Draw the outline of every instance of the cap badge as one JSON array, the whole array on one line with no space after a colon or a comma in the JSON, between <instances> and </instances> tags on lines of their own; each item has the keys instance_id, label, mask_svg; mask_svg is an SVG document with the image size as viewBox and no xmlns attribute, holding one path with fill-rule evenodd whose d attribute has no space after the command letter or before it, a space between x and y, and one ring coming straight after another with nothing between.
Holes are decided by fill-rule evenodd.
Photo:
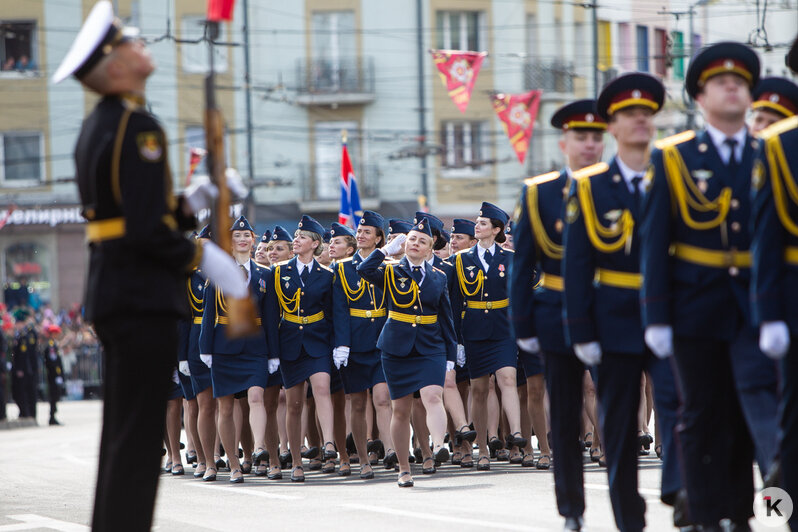
<instances>
[{"instance_id":1,"label":"cap badge","mask_svg":"<svg viewBox=\"0 0 798 532\"><path fill-rule=\"evenodd\" d=\"M732 69L734 66L734 64L732 60L728 59L724 61L723 66L726 69Z\"/></svg>"},{"instance_id":2,"label":"cap badge","mask_svg":"<svg viewBox=\"0 0 798 532\"><path fill-rule=\"evenodd\" d=\"M242 227L242 229L245 225L243 221L241 222L239 222L239 227Z\"/></svg>"},{"instance_id":3,"label":"cap badge","mask_svg":"<svg viewBox=\"0 0 798 532\"><path fill-rule=\"evenodd\" d=\"M778 103L780 98L779 99L779 95L775 94L774 94L770 96L769 100L774 103Z\"/></svg>"},{"instance_id":4,"label":"cap badge","mask_svg":"<svg viewBox=\"0 0 798 532\"><path fill-rule=\"evenodd\" d=\"M594 120L595 119L593 114L592 113L588 113L585 118L585 121L589 123L592 123Z\"/></svg>"},{"instance_id":5,"label":"cap badge","mask_svg":"<svg viewBox=\"0 0 798 532\"><path fill-rule=\"evenodd\" d=\"M632 95L633 98L637 99L641 97L641 91L636 89L637 90L633 90Z\"/></svg>"}]
</instances>

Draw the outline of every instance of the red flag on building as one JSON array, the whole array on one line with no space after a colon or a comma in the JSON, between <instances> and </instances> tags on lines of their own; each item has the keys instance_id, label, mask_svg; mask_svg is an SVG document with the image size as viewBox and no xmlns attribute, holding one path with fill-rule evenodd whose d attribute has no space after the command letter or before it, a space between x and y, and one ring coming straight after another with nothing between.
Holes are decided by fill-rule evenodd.
<instances>
[{"instance_id":1,"label":"red flag on building","mask_svg":"<svg viewBox=\"0 0 798 532\"><path fill-rule=\"evenodd\" d=\"M495 94L492 98L493 107L502 124L505 131L522 165L528 149L540 103L541 90L533 90L523 94Z\"/></svg>"},{"instance_id":2,"label":"red flag on building","mask_svg":"<svg viewBox=\"0 0 798 532\"><path fill-rule=\"evenodd\" d=\"M482 63L488 52L480 52L445 50L430 50L440 76L452 100L462 113L466 111L474 85Z\"/></svg>"},{"instance_id":3,"label":"red flag on building","mask_svg":"<svg viewBox=\"0 0 798 532\"><path fill-rule=\"evenodd\" d=\"M207 154L207 152L204 148L192 147L190 151L189 170L186 179L186 187L191 183L191 178L197 167Z\"/></svg>"},{"instance_id":4,"label":"red flag on building","mask_svg":"<svg viewBox=\"0 0 798 532\"><path fill-rule=\"evenodd\" d=\"M232 21L232 16L234 4L234 0L207 0L207 20L213 22L228 21Z\"/></svg>"}]
</instances>

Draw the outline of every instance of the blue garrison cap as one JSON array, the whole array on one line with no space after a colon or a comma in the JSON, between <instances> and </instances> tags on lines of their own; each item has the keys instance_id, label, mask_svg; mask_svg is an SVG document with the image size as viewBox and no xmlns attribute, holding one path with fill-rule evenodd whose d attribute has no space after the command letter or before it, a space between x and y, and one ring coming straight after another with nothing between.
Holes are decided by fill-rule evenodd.
<instances>
[{"instance_id":1,"label":"blue garrison cap","mask_svg":"<svg viewBox=\"0 0 798 532\"><path fill-rule=\"evenodd\" d=\"M230 230L233 231L239 230L240 231L248 230L254 233L254 231L247 219L242 215L232 225Z\"/></svg>"},{"instance_id":2,"label":"blue garrison cap","mask_svg":"<svg viewBox=\"0 0 798 532\"><path fill-rule=\"evenodd\" d=\"M389 221L389 234L406 234L413 228L413 224L405 220L396 218L390 218Z\"/></svg>"},{"instance_id":3,"label":"blue garrison cap","mask_svg":"<svg viewBox=\"0 0 798 532\"><path fill-rule=\"evenodd\" d=\"M418 223L411 227L411 231L415 231L420 232L429 236L433 238L432 229L430 224L426 218L419 221Z\"/></svg>"},{"instance_id":4,"label":"blue garrison cap","mask_svg":"<svg viewBox=\"0 0 798 532\"><path fill-rule=\"evenodd\" d=\"M363 225L375 227L384 230L385 221L382 215L376 212L368 210L364 210L362 216L361 215L360 225Z\"/></svg>"},{"instance_id":5,"label":"blue garrison cap","mask_svg":"<svg viewBox=\"0 0 798 532\"><path fill-rule=\"evenodd\" d=\"M475 222L467 219L455 218L453 221L453 225L450 233L464 234L468 235L472 238L474 238L474 232Z\"/></svg>"},{"instance_id":6,"label":"blue garrison cap","mask_svg":"<svg viewBox=\"0 0 798 532\"><path fill-rule=\"evenodd\" d=\"M198 238L203 238L210 239L211 235L210 224L203 226L197 237Z\"/></svg>"},{"instance_id":7,"label":"blue garrison cap","mask_svg":"<svg viewBox=\"0 0 798 532\"><path fill-rule=\"evenodd\" d=\"M290 243L293 240L290 234L282 226L278 225L275 227L271 237L271 241L285 241Z\"/></svg>"},{"instance_id":8,"label":"blue garrison cap","mask_svg":"<svg viewBox=\"0 0 798 532\"><path fill-rule=\"evenodd\" d=\"M271 231L267 229L266 229L263 234L260 241L264 243L268 243L271 239Z\"/></svg>"},{"instance_id":9,"label":"blue garrison cap","mask_svg":"<svg viewBox=\"0 0 798 532\"><path fill-rule=\"evenodd\" d=\"M331 237L342 236L348 236L355 237L355 232L349 227L341 224L337 222L332 222L330 232ZM370 225L369 223L365 225Z\"/></svg>"},{"instance_id":10,"label":"blue garrison cap","mask_svg":"<svg viewBox=\"0 0 798 532\"><path fill-rule=\"evenodd\" d=\"M486 218L498 220L499 221L506 226L509 219L507 213L497 206L488 202L483 202L481 208L479 212L479 216Z\"/></svg>"},{"instance_id":11,"label":"blue garrison cap","mask_svg":"<svg viewBox=\"0 0 798 532\"><path fill-rule=\"evenodd\" d=\"M415 214L414 221L416 224L426 219L431 226L431 230L439 232L443 229L444 225L442 221L438 218L430 213L423 212L418 210Z\"/></svg>"},{"instance_id":12,"label":"blue garrison cap","mask_svg":"<svg viewBox=\"0 0 798 532\"><path fill-rule=\"evenodd\" d=\"M310 216L306 215L302 215L300 222L298 223L298 227L300 230L313 232L318 234L321 237L323 237L325 230L323 226L316 220Z\"/></svg>"}]
</instances>

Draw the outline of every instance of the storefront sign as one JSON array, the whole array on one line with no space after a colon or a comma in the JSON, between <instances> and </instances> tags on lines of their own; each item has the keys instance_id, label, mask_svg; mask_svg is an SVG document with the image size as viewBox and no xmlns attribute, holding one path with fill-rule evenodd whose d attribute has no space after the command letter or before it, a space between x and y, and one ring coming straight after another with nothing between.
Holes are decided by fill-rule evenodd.
<instances>
[{"instance_id":1,"label":"storefront sign","mask_svg":"<svg viewBox=\"0 0 798 532\"><path fill-rule=\"evenodd\" d=\"M5 225L48 225L52 227L63 224L82 224L87 222L81 214L81 208L77 206L73 207L33 208L16 207L0 210L0 220L5 220Z\"/></svg>"}]
</instances>

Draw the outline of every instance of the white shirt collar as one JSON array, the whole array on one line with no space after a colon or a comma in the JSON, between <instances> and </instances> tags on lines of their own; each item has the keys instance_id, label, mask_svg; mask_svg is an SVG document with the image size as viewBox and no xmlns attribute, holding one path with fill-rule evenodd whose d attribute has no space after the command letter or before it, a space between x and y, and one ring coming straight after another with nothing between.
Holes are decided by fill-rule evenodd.
<instances>
[{"instance_id":1,"label":"white shirt collar","mask_svg":"<svg viewBox=\"0 0 798 532\"><path fill-rule=\"evenodd\" d=\"M639 172L632 169L623 162L616 154L615 161L618 166L622 176L630 192L634 193L634 187L632 183L632 179L637 176L643 177L646 171L641 171Z\"/></svg>"},{"instance_id":2,"label":"white shirt collar","mask_svg":"<svg viewBox=\"0 0 798 532\"><path fill-rule=\"evenodd\" d=\"M435 265L434 264L435 256L433 253L433 256L425 261L428 263L431 266Z\"/></svg>"},{"instance_id":3,"label":"white shirt collar","mask_svg":"<svg viewBox=\"0 0 798 532\"><path fill-rule=\"evenodd\" d=\"M741 161L747 133L747 128L744 126L733 135L729 137L724 133L707 122L706 130L710 137L723 162L727 165L730 157L730 151L729 146L724 142L728 138L732 138L736 141L735 150L735 157L737 161Z\"/></svg>"},{"instance_id":4,"label":"white shirt collar","mask_svg":"<svg viewBox=\"0 0 798 532\"><path fill-rule=\"evenodd\" d=\"M485 251L490 251L492 256L493 254L494 256L496 246L495 242L489 247L491 248L483 248L478 242L477 247L477 249L479 257L482 258L484 255Z\"/></svg>"},{"instance_id":5,"label":"white shirt collar","mask_svg":"<svg viewBox=\"0 0 798 532\"><path fill-rule=\"evenodd\" d=\"M315 259L312 259L310 263L306 264L304 264L297 256L297 268L300 275L303 272L305 268L312 270L313 263L315 262Z\"/></svg>"}]
</instances>

